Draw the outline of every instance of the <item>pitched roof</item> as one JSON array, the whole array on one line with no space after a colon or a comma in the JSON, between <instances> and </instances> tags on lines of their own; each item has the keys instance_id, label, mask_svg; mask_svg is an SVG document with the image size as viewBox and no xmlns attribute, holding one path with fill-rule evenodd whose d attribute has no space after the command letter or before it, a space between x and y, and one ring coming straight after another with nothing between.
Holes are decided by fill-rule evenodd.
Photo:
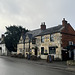
<instances>
[{"instance_id":1,"label":"pitched roof","mask_svg":"<svg viewBox=\"0 0 75 75\"><path fill-rule=\"evenodd\" d=\"M39 29L35 29L37 30L33 30L26 33L27 36L28 34L29 38L32 38L39 35L39 34L43 32L43 30Z\"/></svg>"},{"instance_id":2,"label":"pitched roof","mask_svg":"<svg viewBox=\"0 0 75 75\"><path fill-rule=\"evenodd\" d=\"M64 28L63 27L62 25L57 25L59 26L52 27L47 29L43 31L40 35L52 34L58 32L62 32L60 31Z\"/></svg>"},{"instance_id":3,"label":"pitched roof","mask_svg":"<svg viewBox=\"0 0 75 75\"><path fill-rule=\"evenodd\" d=\"M60 25L54 27L48 28L45 30L38 29L27 32L26 35L28 35L30 39L36 36L47 35L45 34L50 34L58 32L62 32L60 31L64 28L63 27L64 26Z\"/></svg>"}]
</instances>

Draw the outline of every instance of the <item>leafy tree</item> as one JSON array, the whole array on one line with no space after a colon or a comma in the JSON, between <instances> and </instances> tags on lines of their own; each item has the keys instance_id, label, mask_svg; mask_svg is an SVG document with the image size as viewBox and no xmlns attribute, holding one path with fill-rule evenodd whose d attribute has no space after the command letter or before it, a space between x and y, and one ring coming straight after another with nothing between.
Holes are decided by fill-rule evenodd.
<instances>
[{"instance_id":1,"label":"leafy tree","mask_svg":"<svg viewBox=\"0 0 75 75\"><path fill-rule=\"evenodd\" d=\"M5 43L7 48L10 52L13 51L17 51L17 45L22 34L24 34L29 31L24 28L20 26L16 26L14 25L12 26L6 27L7 32L6 30L5 35L6 35L5 38Z\"/></svg>"}]
</instances>

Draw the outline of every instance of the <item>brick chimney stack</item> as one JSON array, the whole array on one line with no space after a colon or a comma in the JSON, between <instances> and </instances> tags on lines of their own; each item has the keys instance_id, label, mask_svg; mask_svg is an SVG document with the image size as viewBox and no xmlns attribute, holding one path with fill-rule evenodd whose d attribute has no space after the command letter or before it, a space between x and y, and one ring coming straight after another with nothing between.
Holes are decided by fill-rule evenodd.
<instances>
[{"instance_id":1,"label":"brick chimney stack","mask_svg":"<svg viewBox=\"0 0 75 75\"><path fill-rule=\"evenodd\" d=\"M45 30L46 28L45 22L42 22L41 25L41 30Z\"/></svg>"},{"instance_id":2,"label":"brick chimney stack","mask_svg":"<svg viewBox=\"0 0 75 75\"><path fill-rule=\"evenodd\" d=\"M67 20L66 22L65 18L63 18L62 23L63 26L67 25Z\"/></svg>"}]
</instances>

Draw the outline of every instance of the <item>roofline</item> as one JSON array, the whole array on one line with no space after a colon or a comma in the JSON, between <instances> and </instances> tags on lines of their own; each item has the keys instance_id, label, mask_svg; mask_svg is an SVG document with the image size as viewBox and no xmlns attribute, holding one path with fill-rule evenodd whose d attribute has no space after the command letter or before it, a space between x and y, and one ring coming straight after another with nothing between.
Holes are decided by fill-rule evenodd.
<instances>
[{"instance_id":1,"label":"roofline","mask_svg":"<svg viewBox=\"0 0 75 75\"><path fill-rule=\"evenodd\" d=\"M57 33L61 33L61 32L64 27L59 31L57 31L50 33L49 32L44 34L40 34L35 36L34 37L46 35L51 34ZM58 27L56 26L48 28L46 30L51 28ZM37 30L37 29L30 31L31 32ZM27 36L28 34L25 35ZM31 34L29 32L28 33ZM59 26L59 25L58 24L58 26ZM62 26L62 25L61 24L61 26Z\"/></svg>"},{"instance_id":2,"label":"roofline","mask_svg":"<svg viewBox=\"0 0 75 75\"><path fill-rule=\"evenodd\" d=\"M34 37L41 36L51 34L57 33L61 33L61 31L59 31L57 32L49 33L41 35L38 35Z\"/></svg>"}]
</instances>

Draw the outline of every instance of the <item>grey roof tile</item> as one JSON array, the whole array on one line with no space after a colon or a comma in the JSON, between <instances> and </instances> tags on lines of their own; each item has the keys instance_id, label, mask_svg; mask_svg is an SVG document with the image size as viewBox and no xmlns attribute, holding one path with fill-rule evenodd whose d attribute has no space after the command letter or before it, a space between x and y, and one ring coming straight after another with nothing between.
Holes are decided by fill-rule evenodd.
<instances>
[{"instance_id":1,"label":"grey roof tile","mask_svg":"<svg viewBox=\"0 0 75 75\"><path fill-rule=\"evenodd\" d=\"M63 29L63 26L61 25L57 25L59 26L52 27L45 30L41 33L38 35L43 35L50 34L54 33L59 32Z\"/></svg>"},{"instance_id":2,"label":"grey roof tile","mask_svg":"<svg viewBox=\"0 0 75 75\"><path fill-rule=\"evenodd\" d=\"M26 35L28 35L30 39L36 36L44 35L48 34L57 33L55 32L60 32L63 28L63 26L61 25L59 25L54 27L48 28L45 30L38 29L27 32Z\"/></svg>"},{"instance_id":3,"label":"grey roof tile","mask_svg":"<svg viewBox=\"0 0 75 75\"><path fill-rule=\"evenodd\" d=\"M34 37L38 35L42 32L44 31L40 29L35 29L37 30L33 30L26 33L26 35L31 36L29 37Z\"/></svg>"}]
</instances>

